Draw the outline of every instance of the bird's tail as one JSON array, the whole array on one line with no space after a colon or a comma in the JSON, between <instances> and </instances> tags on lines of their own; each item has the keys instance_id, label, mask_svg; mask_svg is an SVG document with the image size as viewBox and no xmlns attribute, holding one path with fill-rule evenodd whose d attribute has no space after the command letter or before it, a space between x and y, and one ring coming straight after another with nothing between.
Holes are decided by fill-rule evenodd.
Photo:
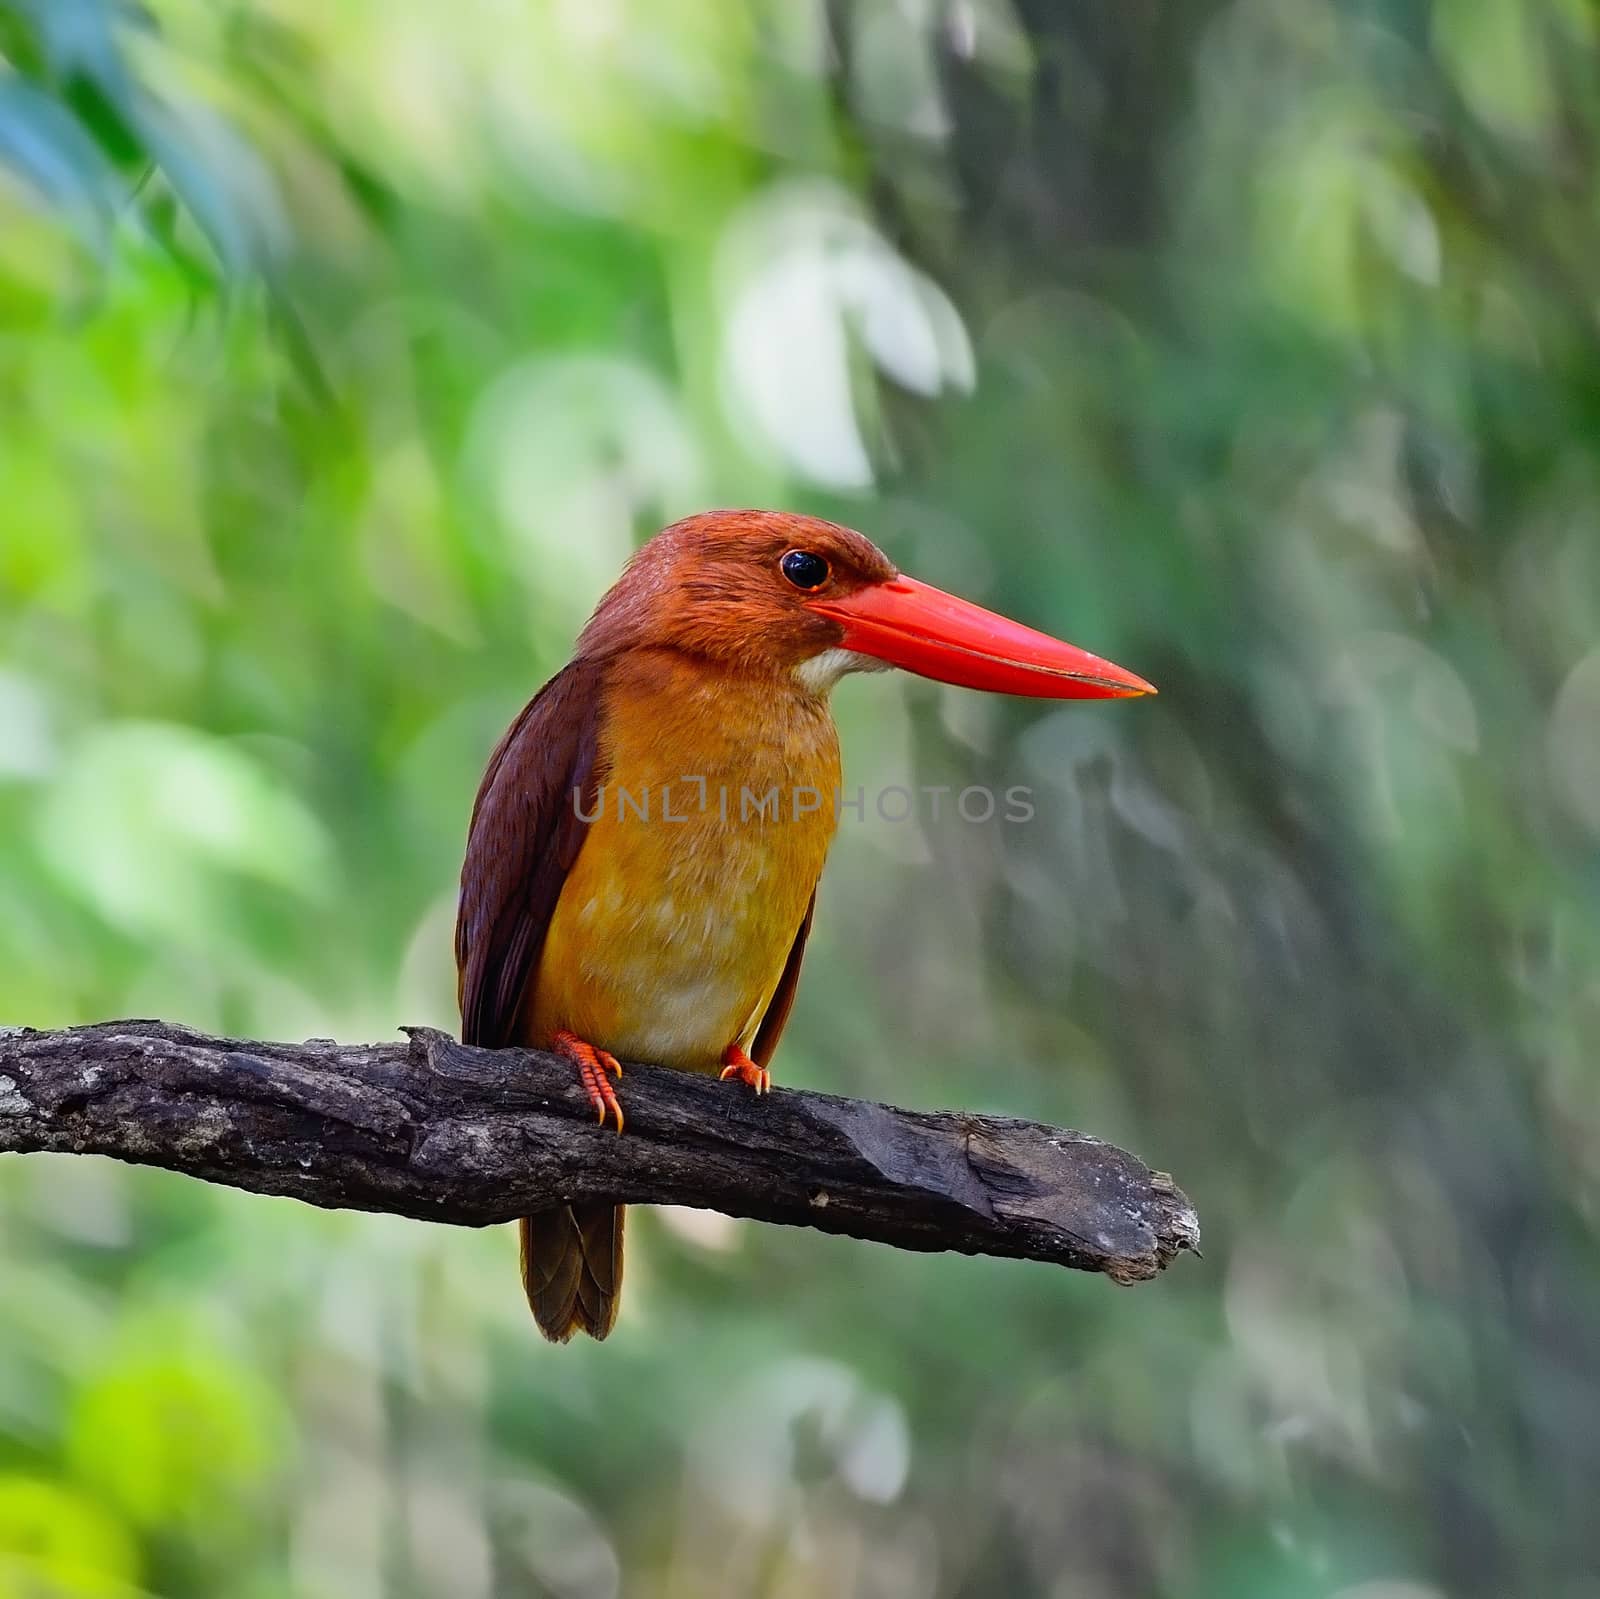
<instances>
[{"instance_id":1,"label":"bird's tail","mask_svg":"<svg viewBox=\"0 0 1600 1599\"><path fill-rule=\"evenodd\" d=\"M579 1330L603 1340L615 1325L622 1285L625 1206L609 1204L567 1205L524 1218L518 1223L523 1286L536 1323L546 1339L563 1343Z\"/></svg>"}]
</instances>

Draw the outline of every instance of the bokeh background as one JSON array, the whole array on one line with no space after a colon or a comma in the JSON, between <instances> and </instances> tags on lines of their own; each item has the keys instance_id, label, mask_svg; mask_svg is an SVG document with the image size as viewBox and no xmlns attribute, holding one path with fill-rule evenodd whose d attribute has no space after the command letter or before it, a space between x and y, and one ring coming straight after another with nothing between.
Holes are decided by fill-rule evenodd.
<instances>
[{"instance_id":1,"label":"bokeh background","mask_svg":"<svg viewBox=\"0 0 1600 1599\"><path fill-rule=\"evenodd\" d=\"M46 1026L135 1014L272 1037L372 1038L454 1017L448 930L468 808L487 751L639 539L682 512L724 503L803 508L859 525L907 569L1121 660L1162 685L1159 701L1069 708L993 700L891 677L848 681L835 695L852 783L1031 785L1031 824L843 822L779 1079L924 1107L971 1106L1085 1126L1172 1170L1201 1208L1208 1252L1135 1290L1027 1264L920 1256L690 1212L636 1215L623 1322L609 1344L544 1347L520 1304L510 1237L299 1208L85 1159L0 1161L0 1599L672 1599L1038 1595L1062 1599L1582 1599L1600 1588L1600 15L1587 0L1182 0L0 0L0 1021Z\"/></svg>"}]
</instances>

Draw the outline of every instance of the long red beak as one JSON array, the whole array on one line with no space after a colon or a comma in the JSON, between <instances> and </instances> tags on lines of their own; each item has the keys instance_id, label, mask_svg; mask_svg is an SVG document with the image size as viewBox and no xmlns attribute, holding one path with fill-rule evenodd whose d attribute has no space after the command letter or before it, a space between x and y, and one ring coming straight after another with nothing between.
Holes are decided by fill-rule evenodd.
<instances>
[{"instance_id":1,"label":"long red beak","mask_svg":"<svg viewBox=\"0 0 1600 1599\"><path fill-rule=\"evenodd\" d=\"M1114 698L1156 693L1152 684L1112 663L917 580L902 576L864 588L842 599L807 601L810 609L838 621L845 628L844 647L940 682L1021 696L1053 698Z\"/></svg>"}]
</instances>

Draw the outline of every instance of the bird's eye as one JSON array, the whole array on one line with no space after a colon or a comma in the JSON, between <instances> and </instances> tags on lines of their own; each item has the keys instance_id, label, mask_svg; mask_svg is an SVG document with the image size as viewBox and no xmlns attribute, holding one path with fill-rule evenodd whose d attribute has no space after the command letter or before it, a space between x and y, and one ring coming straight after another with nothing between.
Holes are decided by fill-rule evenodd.
<instances>
[{"instance_id":1,"label":"bird's eye","mask_svg":"<svg viewBox=\"0 0 1600 1599\"><path fill-rule=\"evenodd\" d=\"M799 589L806 591L815 591L826 583L830 575L830 568L826 559L814 553L797 549L788 551L781 559L780 568L786 579Z\"/></svg>"}]
</instances>

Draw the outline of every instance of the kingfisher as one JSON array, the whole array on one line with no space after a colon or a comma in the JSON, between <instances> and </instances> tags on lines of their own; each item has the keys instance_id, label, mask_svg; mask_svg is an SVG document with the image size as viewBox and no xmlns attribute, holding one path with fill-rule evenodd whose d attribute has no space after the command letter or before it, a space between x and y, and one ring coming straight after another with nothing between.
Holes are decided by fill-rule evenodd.
<instances>
[{"instance_id":1,"label":"kingfisher","mask_svg":"<svg viewBox=\"0 0 1600 1599\"><path fill-rule=\"evenodd\" d=\"M1125 698L1155 692L1147 681L1110 662L904 575L866 536L813 516L761 510L718 510L691 516L660 531L636 552L581 632L572 658L524 707L491 755L472 812L455 937L463 1042L488 1047L524 1046L558 1053L574 1066L601 1124L624 1130L619 1057L717 1076L762 1095L771 1087L770 1065L793 1004L820 878L840 808L840 751L828 695L844 674L900 668L948 685L1049 699ZM589 1202L554 1206L519 1222L521 1278L536 1325L551 1341L607 1336L615 1323L622 1286L624 1206Z\"/></svg>"}]
</instances>

